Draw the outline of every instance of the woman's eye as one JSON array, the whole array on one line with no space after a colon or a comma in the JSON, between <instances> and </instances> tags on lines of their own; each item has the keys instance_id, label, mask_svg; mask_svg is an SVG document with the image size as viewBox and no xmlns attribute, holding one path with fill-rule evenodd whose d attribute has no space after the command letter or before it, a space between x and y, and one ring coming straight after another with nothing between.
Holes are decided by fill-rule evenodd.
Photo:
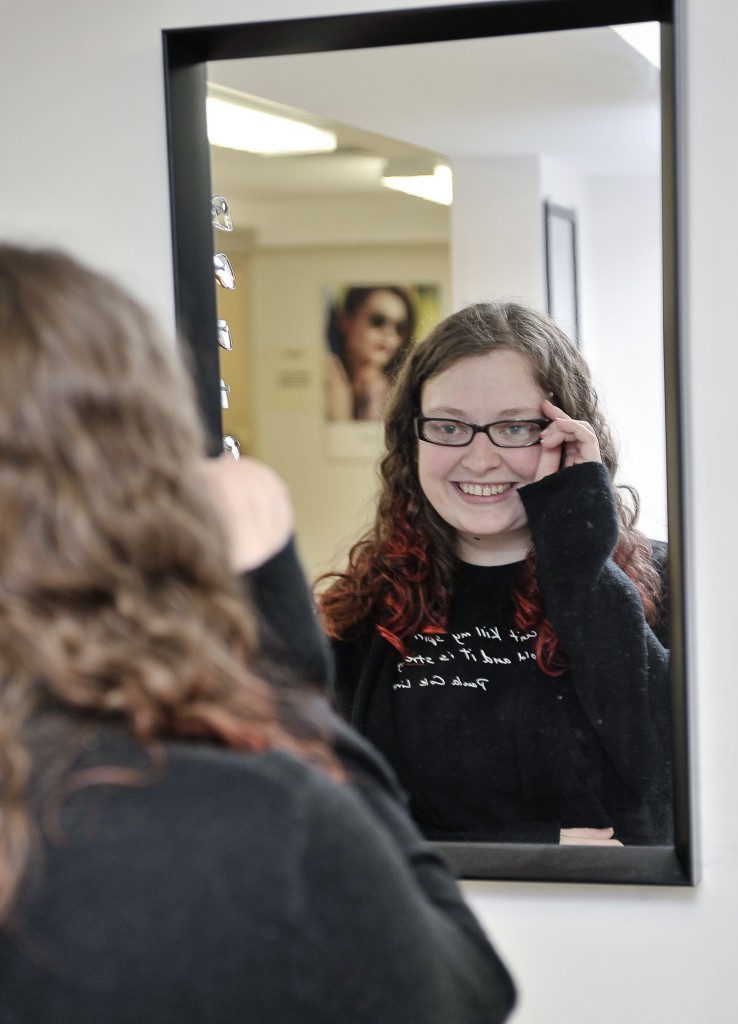
<instances>
[{"instance_id":1,"label":"woman's eye","mask_svg":"<svg viewBox=\"0 0 738 1024\"><path fill-rule=\"evenodd\" d=\"M435 420L430 420L426 422L425 431L427 437L438 440L439 442L452 444L465 437L468 430L464 424L453 421Z\"/></svg>"},{"instance_id":2,"label":"woman's eye","mask_svg":"<svg viewBox=\"0 0 738 1024\"><path fill-rule=\"evenodd\" d=\"M536 428L534 424L526 422L511 422L501 426L501 432L506 436L515 439L527 438L531 436Z\"/></svg>"}]
</instances>

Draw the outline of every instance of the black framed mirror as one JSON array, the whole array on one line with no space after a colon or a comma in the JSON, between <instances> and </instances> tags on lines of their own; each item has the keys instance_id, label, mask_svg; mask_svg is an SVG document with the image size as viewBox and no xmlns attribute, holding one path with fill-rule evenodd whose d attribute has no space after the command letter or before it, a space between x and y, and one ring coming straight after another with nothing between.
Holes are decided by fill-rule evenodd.
<instances>
[{"instance_id":1,"label":"black framed mirror","mask_svg":"<svg viewBox=\"0 0 738 1024\"><path fill-rule=\"evenodd\" d=\"M678 12L672 0L606 0L596 5L580 0L503 0L499 2L164 31L164 58L170 164L175 298L180 330L191 348L200 404L216 450L220 450L223 430L220 363L215 325L218 315L213 279L213 234L210 214L211 168L205 113L208 62L372 49L567 31L641 22L661 22L661 190L664 400L670 576L674 777L674 843L665 846L604 849L517 844L445 843L442 848L462 878L686 885L696 882L690 775L685 606L683 398L680 386L683 344L680 312L680 252L676 56L678 41Z\"/></svg>"}]
</instances>

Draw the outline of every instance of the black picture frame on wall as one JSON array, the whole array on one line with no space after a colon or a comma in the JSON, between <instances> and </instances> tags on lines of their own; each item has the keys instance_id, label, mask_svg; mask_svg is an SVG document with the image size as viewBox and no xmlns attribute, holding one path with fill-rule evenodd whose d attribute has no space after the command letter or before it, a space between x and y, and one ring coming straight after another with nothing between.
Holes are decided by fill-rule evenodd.
<instances>
[{"instance_id":1,"label":"black picture frame on wall","mask_svg":"<svg viewBox=\"0 0 738 1024\"><path fill-rule=\"evenodd\" d=\"M461 878L530 881L692 886L698 879L694 822L688 676L688 620L685 539L686 452L682 437L685 420L682 381L684 358L681 299L681 243L677 67L681 0L524 0L494 0L490 2L358 14L165 30L163 34L164 69L169 159L175 301L180 331L192 353L191 362L202 413L216 453L222 446L216 300L213 286L210 164L205 115L207 61L356 49L587 28L646 21L660 21L662 50L661 78L664 371L667 454L671 628L671 690L675 829L673 844L653 847L600 848L498 843L447 843L439 845Z\"/></svg>"},{"instance_id":2,"label":"black picture frame on wall","mask_svg":"<svg viewBox=\"0 0 738 1024\"><path fill-rule=\"evenodd\" d=\"M580 330L577 225L576 210L544 201L544 245L547 312L577 345L581 343Z\"/></svg>"}]
</instances>

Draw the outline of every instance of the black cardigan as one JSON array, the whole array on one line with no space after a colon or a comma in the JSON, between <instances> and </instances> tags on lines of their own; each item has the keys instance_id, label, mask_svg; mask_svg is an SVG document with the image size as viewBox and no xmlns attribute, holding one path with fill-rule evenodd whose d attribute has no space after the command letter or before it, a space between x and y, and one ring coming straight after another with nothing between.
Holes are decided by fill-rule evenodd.
<instances>
[{"instance_id":1,"label":"black cardigan","mask_svg":"<svg viewBox=\"0 0 738 1024\"><path fill-rule=\"evenodd\" d=\"M329 643L320 628L311 592L298 557L294 535L282 549L260 566L242 575L241 582L250 598L257 622L264 663L262 672L276 684L307 685L326 693L331 687L333 676L333 659Z\"/></svg>"},{"instance_id":2,"label":"black cardigan","mask_svg":"<svg viewBox=\"0 0 738 1024\"><path fill-rule=\"evenodd\" d=\"M447 864L420 835L404 810L404 797L383 760L348 725L335 721L335 749L349 781L340 786L303 762L279 751L249 756L207 744L175 741L162 744L153 760L122 728L56 710L37 720L33 740L39 761L32 782L41 842L10 928L0 929L0 1024L262 1024L407 1024L497 1024L507 1018L516 997L511 978L465 902ZM257 604L261 636L281 684L292 684L278 667L285 661L309 685L316 704L331 675L330 649L319 632L305 579L292 543L244 580ZM65 786L77 770L112 769L91 784Z\"/></svg>"},{"instance_id":3,"label":"black cardigan","mask_svg":"<svg viewBox=\"0 0 738 1024\"><path fill-rule=\"evenodd\" d=\"M668 651L646 623L638 592L611 558L618 536L618 519L609 473L600 463L582 463L519 489L532 533L538 575L549 618L567 654L570 666L564 676L550 680L571 706L571 736L557 736L558 749L574 750L619 838L627 844L671 842L672 813ZM411 783L403 774L393 724L390 696L399 655L380 635L367 630L357 640L334 642L336 661L335 702L340 713L360 732L365 731L370 701L373 715L372 733L383 732L381 747L413 797ZM523 704L516 726L521 747L530 754L520 766L522 790L542 795L560 766L546 739L551 725L550 704L531 695ZM462 836L426 831L433 839L472 839L558 842L559 825L543 816L541 822L512 836L509 830ZM664 546L654 546L654 559L662 566Z\"/></svg>"},{"instance_id":4,"label":"black cardigan","mask_svg":"<svg viewBox=\"0 0 738 1024\"><path fill-rule=\"evenodd\" d=\"M163 745L164 759L151 761L120 727L99 725L85 732L76 768L112 767L137 773L130 778L71 786L61 800L62 785L37 796L49 826L11 930L0 931L0 1023L8 1024L241 1024L245 1021L285 1024L402 1024L493 1024L505 1020L515 1000L511 979L465 903L447 866L421 838L395 798L380 762L345 731L340 752L353 780L342 786L286 753L274 752L250 756L204 744L171 741ZM76 727L62 715L44 724L46 750L67 749Z\"/></svg>"}]
</instances>

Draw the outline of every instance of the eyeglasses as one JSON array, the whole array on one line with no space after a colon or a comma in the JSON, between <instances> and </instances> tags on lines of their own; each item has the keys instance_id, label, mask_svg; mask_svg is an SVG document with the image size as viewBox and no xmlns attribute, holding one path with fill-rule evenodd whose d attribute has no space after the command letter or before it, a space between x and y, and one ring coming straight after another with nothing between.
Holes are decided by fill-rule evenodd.
<instances>
[{"instance_id":1,"label":"eyeglasses","mask_svg":"<svg viewBox=\"0 0 738 1024\"><path fill-rule=\"evenodd\" d=\"M240 460L240 445L236 438L231 435L226 435L223 439L223 451L231 455L236 461Z\"/></svg>"},{"instance_id":2,"label":"eyeglasses","mask_svg":"<svg viewBox=\"0 0 738 1024\"><path fill-rule=\"evenodd\" d=\"M217 253L213 256L216 280L221 286L227 289L234 289L236 286L235 274L226 253Z\"/></svg>"},{"instance_id":3,"label":"eyeglasses","mask_svg":"<svg viewBox=\"0 0 738 1024\"><path fill-rule=\"evenodd\" d=\"M212 197L211 202L211 217L213 226L221 230L228 231L233 231L233 225L232 220L227 202L223 196L217 195Z\"/></svg>"},{"instance_id":4,"label":"eyeglasses","mask_svg":"<svg viewBox=\"0 0 738 1024\"><path fill-rule=\"evenodd\" d=\"M420 417L414 419L415 435L420 439L436 445L455 447L462 447L470 445L477 433L485 433L494 445L503 448L522 448L536 445L540 443L542 431L553 421L546 419L524 420L504 420L482 425L478 425L452 419Z\"/></svg>"},{"instance_id":5,"label":"eyeglasses","mask_svg":"<svg viewBox=\"0 0 738 1024\"><path fill-rule=\"evenodd\" d=\"M226 320L218 318L217 323L217 337L219 346L226 351L231 351L233 347L233 342L229 326Z\"/></svg>"},{"instance_id":6,"label":"eyeglasses","mask_svg":"<svg viewBox=\"0 0 738 1024\"><path fill-rule=\"evenodd\" d=\"M408 332L409 326L408 321L395 321L381 313L371 313L368 318L369 325L373 328L380 329L389 326L394 328L398 334L403 335Z\"/></svg>"}]
</instances>

